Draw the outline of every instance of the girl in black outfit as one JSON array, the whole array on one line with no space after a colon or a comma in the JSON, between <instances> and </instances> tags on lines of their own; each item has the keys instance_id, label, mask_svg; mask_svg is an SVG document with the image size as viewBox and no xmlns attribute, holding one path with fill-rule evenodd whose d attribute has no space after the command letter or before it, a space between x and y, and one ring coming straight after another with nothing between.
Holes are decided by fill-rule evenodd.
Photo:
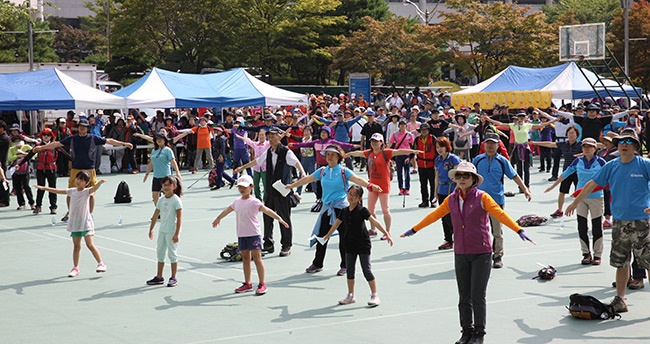
<instances>
[{"instance_id":1,"label":"girl in black outfit","mask_svg":"<svg viewBox=\"0 0 650 344\"><path fill-rule=\"evenodd\" d=\"M347 279L348 293L345 298L338 302L343 305L356 302L354 297L355 269L356 261L358 256L364 276L368 282L371 290L371 297L368 306L373 307L380 305L380 300L377 295L375 278L371 270L370 257L371 243L365 221L369 221L384 234L388 243L392 246L393 242L389 232L386 231L379 221L370 214L369 210L362 205L363 192L363 188L357 185L353 185L348 189L347 198L350 207L344 207L329 231L323 238L326 241L330 238L334 231L343 223L346 229L343 239L345 250L345 255L347 271Z\"/></svg>"}]
</instances>

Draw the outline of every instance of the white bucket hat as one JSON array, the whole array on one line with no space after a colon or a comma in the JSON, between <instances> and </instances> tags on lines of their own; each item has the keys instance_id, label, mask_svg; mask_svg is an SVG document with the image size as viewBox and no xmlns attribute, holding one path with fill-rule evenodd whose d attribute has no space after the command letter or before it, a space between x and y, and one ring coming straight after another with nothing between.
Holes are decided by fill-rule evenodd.
<instances>
[{"instance_id":1,"label":"white bucket hat","mask_svg":"<svg viewBox=\"0 0 650 344\"><path fill-rule=\"evenodd\" d=\"M476 167L471 163L466 161L462 161L455 169L451 169L448 173L448 175L451 179L455 179L455 176L457 172L465 172L470 173L474 175L478 178L478 180L475 186L479 186L483 181L483 177L477 173Z\"/></svg>"}]
</instances>

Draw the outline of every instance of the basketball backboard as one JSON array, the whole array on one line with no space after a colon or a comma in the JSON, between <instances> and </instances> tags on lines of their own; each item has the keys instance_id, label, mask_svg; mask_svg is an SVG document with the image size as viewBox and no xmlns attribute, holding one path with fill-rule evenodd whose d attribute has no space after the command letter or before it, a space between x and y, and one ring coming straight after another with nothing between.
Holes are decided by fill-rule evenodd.
<instances>
[{"instance_id":1,"label":"basketball backboard","mask_svg":"<svg viewBox=\"0 0 650 344\"><path fill-rule=\"evenodd\" d=\"M559 60L563 62L569 61L590 60L601 60L605 58L605 23L596 23L591 24L564 26L559 27Z\"/></svg>"}]
</instances>

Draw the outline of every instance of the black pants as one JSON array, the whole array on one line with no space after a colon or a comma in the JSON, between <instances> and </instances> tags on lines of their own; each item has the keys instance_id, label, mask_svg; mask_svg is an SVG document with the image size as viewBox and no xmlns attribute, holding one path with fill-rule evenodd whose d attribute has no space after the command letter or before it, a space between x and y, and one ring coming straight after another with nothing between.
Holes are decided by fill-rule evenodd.
<instances>
[{"instance_id":1,"label":"black pants","mask_svg":"<svg viewBox=\"0 0 650 344\"><path fill-rule=\"evenodd\" d=\"M358 255L364 278L369 282L374 280L375 278L371 270L370 254L353 253L346 253L345 258L347 270L347 279L355 279L355 269L357 257Z\"/></svg>"},{"instance_id":2,"label":"black pants","mask_svg":"<svg viewBox=\"0 0 650 344\"><path fill-rule=\"evenodd\" d=\"M139 165L136 164L135 157L135 148L133 149L126 148L126 154L127 164L130 165L131 170L139 171ZM125 167L124 165L123 168Z\"/></svg>"},{"instance_id":3,"label":"black pants","mask_svg":"<svg viewBox=\"0 0 650 344\"><path fill-rule=\"evenodd\" d=\"M23 194L23 189L28 201L30 205L33 205L34 203L33 195L29 183L30 176L28 173L22 174L18 174L14 173L12 180L13 188L14 188L19 206L25 206L25 200Z\"/></svg>"},{"instance_id":4,"label":"black pants","mask_svg":"<svg viewBox=\"0 0 650 344\"><path fill-rule=\"evenodd\" d=\"M135 155L136 163L141 165L145 165L148 164L148 149L136 149Z\"/></svg>"},{"instance_id":5,"label":"black pants","mask_svg":"<svg viewBox=\"0 0 650 344\"><path fill-rule=\"evenodd\" d=\"M444 236L444 240L449 243L453 245L453 226L450 214L446 214L442 219L442 221ZM444 199L448 197L448 195L446 195L438 194L438 202L439 206L444 200Z\"/></svg>"},{"instance_id":6,"label":"black pants","mask_svg":"<svg viewBox=\"0 0 650 344\"><path fill-rule=\"evenodd\" d=\"M316 250L315 257L312 263L314 266L321 268L323 267L328 241L324 245L316 242ZM346 267L345 259L345 255L344 244L343 240L345 233L345 227L342 223L338 228L339 236L339 250L341 262L340 263L341 269ZM325 212L321 218L321 222L319 225L319 232L318 236L322 237L327 234L331 227L330 222L330 217ZM340 215L341 209L335 209L336 216Z\"/></svg>"},{"instance_id":7,"label":"black pants","mask_svg":"<svg viewBox=\"0 0 650 344\"><path fill-rule=\"evenodd\" d=\"M551 169L552 165L552 155L553 151L552 148L546 147L541 147L540 145L540 170L544 170L548 171Z\"/></svg>"},{"instance_id":8,"label":"black pants","mask_svg":"<svg viewBox=\"0 0 650 344\"><path fill-rule=\"evenodd\" d=\"M422 202L430 202L434 200L435 175L435 168L418 168L419 177L420 183L420 189Z\"/></svg>"},{"instance_id":9,"label":"black pants","mask_svg":"<svg viewBox=\"0 0 650 344\"><path fill-rule=\"evenodd\" d=\"M486 291L491 271L492 253L486 253L484 254L455 254L455 269L459 298L458 306L461 328L468 328L473 327L478 331L484 332L486 325L486 315L487 311L486 302Z\"/></svg>"},{"instance_id":10,"label":"black pants","mask_svg":"<svg viewBox=\"0 0 650 344\"><path fill-rule=\"evenodd\" d=\"M530 175L531 157L531 153L529 150L525 150L523 160L518 156L519 152L515 149L512 153L511 161L516 167L517 173L519 176L523 176L524 186L529 187L530 185Z\"/></svg>"},{"instance_id":11,"label":"black pants","mask_svg":"<svg viewBox=\"0 0 650 344\"><path fill-rule=\"evenodd\" d=\"M0 204L2 204L8 206L10 203L10 191L8 185L6 190L4 185L0 185ZM6 167L3 162L0 162L0 168L2 168L6 175Z\"/></svg>"},{"instance_id":12,"label":"black pants","mask_svg":"<svg viewBox=\"0 0 650 344\"><path fill-rule=\"evenodd\" d=\"M562 157L562 153L561 149L557 148L553 149L553 160L552 177L557 178L558 176L560 166L560 162Z\"/></svg>"},{"instance_id":13,"label":"black pants","mask_svg":"<svg viewBox=\"0 0 650 344\"><path fill-rule=\"evenodd\" d=\"M64 154L60 152L59 153L56 162L58 175L61 176L68 176L69 174L69 161L68 157ZM62 149L69 153L69 150L63 147L60 149Z\"/></svg>"},{"instance_id":14,"label":"black pants","mask_svg":"<svg viewBox=\"0 0 650 344\"><path fill-rule=\"evenodd\" d=\"M290 227L286 228L280 224L281 244L283 249L289 249L292 245L292 226L290 217L291 208L288 199L279 195L274 194L274 192L268 192L265 202L265 206L275 211ZM274 219L265 214L263 215L264 226L264 248L270 248L274 247L273 231L274 227L273 223Z\"/></svg>"},{"instance_id":15,"label":"black pants","mask_svg":"<svg viewBox=\"0 0 650 344\"><path fill-rule=\"evenodd\" d=\"M48 186L52 188L56 188L56 175L55 171L45 170L37 170L36 173L37 185L46 186L46 180ZM50 205L49 209L53 210L57 209L57 194L50 192L48 194ZM44 190L37 190L36 205L38 207L42 207L42 202L45 192Z\"/></svg>"}]
</instances>

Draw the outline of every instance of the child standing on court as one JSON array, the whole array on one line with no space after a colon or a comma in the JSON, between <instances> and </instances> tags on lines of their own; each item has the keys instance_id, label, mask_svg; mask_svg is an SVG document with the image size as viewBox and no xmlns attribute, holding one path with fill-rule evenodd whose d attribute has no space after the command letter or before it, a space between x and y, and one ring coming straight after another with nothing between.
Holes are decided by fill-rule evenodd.
<instances>
[{"instance_id":1,"label":"child standing on court","mask_svg":"<svg viewBox=\"0 0 650 344\"><path fill-rule=\"evenodd\" d=\"M164 284L163 272L165 261L165 252L168 256L171 264L171 276L167 285L169 287L175 287L177 283L176 275L178 262L178 243L182 220L182 203L180 197L182 193L182 187L179 180L173 176L169 175L162 178L162 191L164 196L159 199L152 217L148 236L153 241L154 235L153 231L159 215L161 221L157 243L157 274L150 280L145 283L148 285L157 285Z\"/></svg>"},{"instance_id":2,"label":"child standing on court","mask_svg":"<svg viewBox=\"0 0 650 344\"><path fill-rule=\"evenodd\" d=\"M261 255L262 245L262 236L258 219L258 215L260 211L276 220L288 229L289 226L277 213L265 206L263 202L257 198L252 197L253 189L253 180L251 176L247 175L243 175L237 181L238 190L242 197L234 200L230 206L223 210L219 216L212 223L212 227L215 228L219 225L221 220L233 211L236 213L236 228L238 239L238 246L241 252L243 264L245 282L239 287L235 289L235 293L241 293L254 290L251 283L251 256L254 261L259 278L259 283L255 293L257 295L262 295L266 293L267 289L265 282L265 270Z\"/></svg>"},{"instance_id":3,"label":"child standing on court","mask_svg":"<svg viewBox=\"0 0 650 344\"><path fill-rule=\"evenodd\" d=\"M341 238L344 242L345 252L348 294L338 303L344 305L356 302L354 295L355 275L355 267L358 256L363 272L371 290L371 296L368 302L368 306L374 307L380 305L380 300L377 294L375 278L371 270L370 258L371 244L369 233L366 226L365 221L369 221L385 235L388 243L392 246L393 243L390 235L376 218L370 214L369 210L362 205L363 191L362 187L354 185L348 189L347 198L349 205L342 210L329 231L323 239L328 240L336 229L343 223L346 229L343 239Z\"/></svg>"},{"instance_id":4,"label":"child standing on court","mask_svg":"<svg viewBox=\"0 0 650 344\"><path fill-rule=\"evenodd\" d=\"M94 232L94 222L90 210L89 198L93 195L106 180L102 179L93 186L87 189L91 177L89 173L85 171L79 171L75 179L75 187L67 189L58 189L35 184L35 188L53 193L66 195L70 197L69 216L69 220L67 223L67 231L71 233L73 244L73 267L68 276L69 277L75 277L80 273L79 264L79 259L81 247L81 239L84 238L86 245L93 255L98 264L96 268L96 273L106 272L107 268L103 261L100 253L94 244L93 240Z\"/></svg>"}]
</instances>

